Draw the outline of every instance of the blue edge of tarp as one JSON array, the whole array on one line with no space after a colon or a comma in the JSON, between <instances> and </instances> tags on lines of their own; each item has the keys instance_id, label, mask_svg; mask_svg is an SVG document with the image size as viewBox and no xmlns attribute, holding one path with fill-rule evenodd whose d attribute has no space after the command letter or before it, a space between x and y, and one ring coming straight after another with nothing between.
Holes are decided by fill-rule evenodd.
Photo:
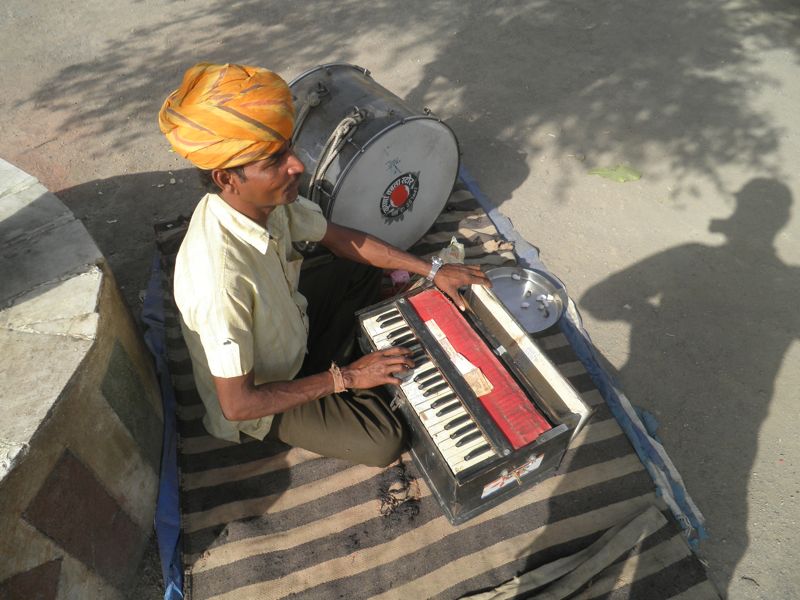
<instances>
[{"instance_id":1,"label":"blue edge of tarp","mask_svg":"<svg viewBox=\"0 0 800 600\"><path fill-rule=\"evenodd\" d=\"M153 356L161 390L164 421L163 439L159 488L154 522L165 590L164 600L183 600L183 572L180 553L180 532L179 481L177 455L177 432L175 408L176 404L167 361L164 303L160 257L155 255L142 311L142 321L145 327L144 341Z\"/></svg>"},{"instance_id":2,"label":"blue edge of tarp","mask_svg":"<svg viewBox=\"0 0 800 600\"><path fill-rule=\"evenodd\" d=\"M179 480L177 462L177 438L174 391L172 387L167 361L162 274L159 256L155 256L142 312L142 320L146 328L145 341L154 358L162 394L164 418L164 433L159 490L155 519L155 526L165 588L164 600L183 599L183 571L180 554ZM698 541L707 537L702 515L690 498L678 473L660 443L643 424L642 419L649 420L651 416L638 414L607 372L599 364L591 339L584 328L574 303L570 301L565 317L560 320L560 328L588 372L655 483L658 492L682 527L690 546L696 549ZM487 214L503 238L513 243L515 252L522 266L543 272L555 278L541 260L537 249L529 243L515 230L511 221L500 212L482 192L463 164L459 170L459 177Z\"/></svg>"},{"instance_id":3,"label":"blue edge of tarp","mask_svg":"<svg viewBox=\"0 0 800 600\"><path fill-rule=\"evenodd\" d=\"M692 548L697 549L698 540L707 538L703 517L689 496L680 476L660 443L643 424L642 417L648 422L654 421L651 415L639 415L617 386L612 378L598 362L593 343L583 326L576 305L570 300L568 310L559 322L559 326L605 400L614 416L629 439L643 464L656 484L658 494L662 497L683 529L687 540ZM459 174L462 181L480 204L502 236L513 243L520 264L525 267L542 271L558 280L541 261L538 250L524 239L514 228L510 220L501 213L481 191L476 182L462 164Z\"/></svg>"}]
</instances>

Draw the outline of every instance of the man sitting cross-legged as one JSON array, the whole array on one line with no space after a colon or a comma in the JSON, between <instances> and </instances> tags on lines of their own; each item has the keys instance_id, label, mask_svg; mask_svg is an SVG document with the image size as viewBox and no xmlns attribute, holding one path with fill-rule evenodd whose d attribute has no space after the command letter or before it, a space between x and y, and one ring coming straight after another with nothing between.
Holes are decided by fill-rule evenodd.
<instances>
[{"instance_id":1,"label":"man sitting cross-legged","mask_svg":"<svg viewBox=\"0 0 800 600\"><path fill-rule=\"evenodd\" d=\"M400 269L426 276L460 306L459 286L489 283L478 266L434 265L364 233L327 222L316 205L298 196L299 179L305 168L290 146L295 113L287 83L270 71L249 66L198 64L187 71L180 87L166 99L159 116L160 126L175 150L198 167L215 192L205 195L196 207L176 260L174 293L197 387L206 409L204 424L211 435L238 443L241 432L259 439L268 437L324 455L381 467L395 460L402 449L403 430L383 398L371 388L398 382L397 373L414 367L408 350L401 347L376 352L351 360L355 310L375 302L381 269ZM331 263L301 272L302 257L292 245L298 241L320 242L338 258Z\"/></svg>"}]
</instances>

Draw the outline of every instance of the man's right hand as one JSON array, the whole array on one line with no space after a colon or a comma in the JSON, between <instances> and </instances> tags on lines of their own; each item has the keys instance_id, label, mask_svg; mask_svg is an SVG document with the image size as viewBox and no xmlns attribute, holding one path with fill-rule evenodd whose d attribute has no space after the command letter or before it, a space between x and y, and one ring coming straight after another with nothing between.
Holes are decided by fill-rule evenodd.
<instances>
[{"instance_id":1,"label":"man's right hand","mask_svg":"<svg viewBox=\"0 0 800 600\"><path fill-rule=\"evenodd\" d=\"M347 366L340 369L343 376L346 388L358 388L365 389L387 384L399 384L400 380L394 374L414 367L414 362L410 359L411 352L403 347L396 347L383 350L380 350L364 356Z\"/></svg>"}]
</instances>

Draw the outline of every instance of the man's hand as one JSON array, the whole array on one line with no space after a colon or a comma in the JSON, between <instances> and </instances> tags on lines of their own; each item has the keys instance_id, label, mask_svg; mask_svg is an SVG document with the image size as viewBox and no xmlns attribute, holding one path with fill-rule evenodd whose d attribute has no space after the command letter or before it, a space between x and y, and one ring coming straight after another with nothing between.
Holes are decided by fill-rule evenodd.
<instances>
[{"instance_id":1,"label":"man's hand","mask_svg":"<svg viewBox=\"0 0 800 600\"><path fill-rule=\"evenodd\" d=\"M396 347L383 350L380 350L364 356L347 366L340 368L346 387L366 389L386 384L399 384L400 380L394 374L413 368L414 364L410 358L411 352L403 347Z\"/></svg>"},{"instance_id":2,"label":"man's hand","mask_svg":"<svg viewBox=\"0 0 800 600\"><path fill-rule=\"evenodd\" d=\"M465 310L464 302L459 293L458 288L473 284L482 285L488 287L492 286L490 279L483 273L479 266L473 265L451 264L444 264L436 274L433 281L436 286L456 303L460 310Z\"/></svg>"}]
</instances>

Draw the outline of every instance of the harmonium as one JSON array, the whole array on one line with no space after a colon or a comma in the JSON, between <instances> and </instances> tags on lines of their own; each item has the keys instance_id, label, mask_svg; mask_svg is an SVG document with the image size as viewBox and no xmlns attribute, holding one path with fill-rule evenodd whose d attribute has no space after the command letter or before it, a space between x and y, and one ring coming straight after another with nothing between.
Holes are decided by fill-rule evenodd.
<instances>
[{"instance_id":1,"label":"harmonium","mask_svg":"<svg viewBox=\"0 0 800 600\"><path fill-rule=\"evenodd\" d=\"M463 294L468 309L462 313L444 294L428 283L358 312L362 348L367 352L403 345L413 353L414 368L398 375L402 383L388 387L394 398L393 406L400 410L409 430L412 457L451 524L459 524L554 474L572 438L591 414L588 406L489 287L472 286Z\"/></svg>"}]
</instances>

